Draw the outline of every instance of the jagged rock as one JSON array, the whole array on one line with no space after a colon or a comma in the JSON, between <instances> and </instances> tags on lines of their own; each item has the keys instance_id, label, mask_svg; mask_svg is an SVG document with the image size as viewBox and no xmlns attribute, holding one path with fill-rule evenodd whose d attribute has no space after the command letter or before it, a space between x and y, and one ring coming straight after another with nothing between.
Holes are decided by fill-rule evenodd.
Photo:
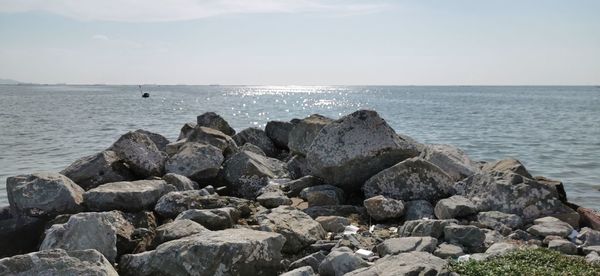
<instances>
[{"instance_id":1,"label":"jagged rock","mask_svg":"<svg viewBox=\"0 0 600 276\"><path fill-rule=\"evenodd\" d=\"M23 216L15 216L0 220L0 245L0 258L37 251L40 239L44 231L44 220L38 218Z\"/></svg>"},{"instance_id":2,"label":"jagged rock","mask_svg":"<svg viewBox=\"0 0 600 276\"><path fill-rule=\"evenodd\" d=\"M266 134L273 142L278 148L284 149L288 149L288 139L290 131L294 128L294 124L290 122L276 121L269 121L266 125L265 130Z\"/></svg>"},{"instance_id":3,"label":"jagged rock","mask_svg":"<svg viewBox=\"0 0 600 276\"><path fill-rule=\"evenodd\" d=\"M486 212L481 212L477 214L477 218L478 222L482 225L496 230L502 228L502 226L506 226L511 229L515 229L521 227L523 223L522 219L518 216L513 214L509 214L501 212L495 211L490 211Z\"/></svg>"},{"instance_id":4,"label":"jagged rock","mask_svg":"<svg viewBox=\"0 0 600 276\"><path fill-rule=\"evenodd\" d=\"M283 191L278 190L276 191L271 191L265 192L260 194L256 199L261 205L267 208L275 208L284 205L292 205L292 200L286 196L283 192Z\"/></svg>"},{"instance_id":5,"label":"jagged rock","mask_svg":"<svg viewBox=\"0 0 600 276\"><path fill-rule=\"evenodd\" d=\"M519 161L515 159L506 159L502 160L498 160L498 161L485 164L482 168L482 171L487 172L498 172L509 173L511 172L522 176L531 179L532 177L523 164Z\"/></svg>"},{"instance_id":6,"label":"jagged rock","mask_svg":"<svg viewBox=\"0 0 600 276\"><path fill-rule=\"evenodd\" d=\"M278 234L247 229L228 229L219 231L207 231L187 237L167 242L160 245L154 250L138 254L122 256L119 266L123 275L196 275L201 276L224 275L275 275L281 268L280 262L282 258L281 250L286 238Z\"/></svg>"},{"instance_id":7,"label":"jagged rock","mask_svg":"<svg viewBox=\"0 0 600 276\"><path fill-rule=\"evenodd\" d=\"M593 246L600 245L600 231L594 230L590 228L586 227L583 227L577 236L578 240L582 241L582 246Z\"/></svg>"},{"instance_id":8,"label":"jagged rock","mask_svg":"<svg viewBox=\"0 0 600 276\"><path fill-rule=\"evenodd\" d=\"M143 135L145 135L149 137L159 150L164 152L166 149L166 145L170 143L170 142L167 138L162 135L145 130L141 129L139 129L134 132L145 134Z\"/></svg>"},{"instance_id":9,"label":"jagged rock","mask_svg":"<svg viewBox=\"0 0 600 276\"><path fill-rule=\"evenodd\" d=\"M561 181L557 180L550 179L542 176L536 176L532 178L538 182L538 183L546 185L550 187L555 190L558 195L559 200L563 202L567 202L567 197L564 185Z\"/></svg>"},{"instance_id":10,"label":"jagged rock","mask_svg":"<svg viewBox=\"0 0 600 276\"><path fill-rule=\"evenodd\" d=\"M207 112L197 116L197 126L205 127L214 129L222 132L227 135L232 136L235 134L235 129L231 128L227 121L217 114L213 112Z\"/></svg>"},{"instance_id":11,"label":"jagged rock","mask_svg":"<svg viewBox=\"0 0 600 276\"><path fill-rule=\"evenodd\" d=\"M350 221L347 218L338 216L321 216L314 219L318 222L319 222L325 231L330 232L336 233L343 232L346 226L350 225Z\"/></svg>"},{"instance_id":12,"label":"jagged rock","mask_svg":"<svg viewBox=\"0 0 600 276\"><path fill-rule=\"evenodd\" d=\"M394 238L385 240L385 241L377 246L377 251L381 257L388 255L393 255L407 252L418 251L422 251L432 253L436 248L438 242L436 238L428 237L404 237L402 238Z\"/></svg>"},{"instance_id":13,"label":"jagged rock","mask_svg":"<svg viewBox=\"0 0 600 276\"><path fill-rule=\"evenodd\" d=\"M322 128L332 122L334 121L329 118L322 116L318 114L313 114L297 122L289 132L288 137L288 145L287 145L291 152L304 156L306 155L310 146L314 139Z\"/></svg>"},{"instance_id":14,"label":"jagged rock","mask_svg":"<svg viewBox=\"0 0 600 276\"><path fill-rule=\"evenodd\" d=\"M168 157L175 155L179 150L182 146L188 142L186 138L185 138L174 142L173 142L167 145L165 151L166 152Z\"/></svg>"},{"instance_id":15,"label":"jagged rock","mask_svg":"<svg viewBox=\"0 0 600 276\"><path fill-rule=\"evenodd\" d=\"M86 275L109 276L118 276L118 274L107 259L97 251L92 249L88 250L81 250L67 251L60 249L47 250L36 252L24 255L19 255L8 258L0 259L0 275Z\"/></svg>"},{"instance_id":16,"label":"jagged rock","mask_svg":"<svg viewBox=\"0 0 600 276\"><path fill-rule=\"evenodd\" d=\"M81 187L87 190L103 184L113 182L133 180L134 177L125 164L114 151L101 151L103 152L81 158L77 160L59 173L66 176Z\"/></svg>"},{"instance_id":17,"label":"jagged rock","mask_svg":"<svg viewBox=\"0 0 600 276\"><path fill-rule=\"evenodd\" d=\"M164 167L167 156L167 154L159 149L149 136L139 132L128 132L120 137L108 150L114 151L120 159L124 160L124 161L135 174L141 177L162 176L164 171Z\"/></svg>"},{"instance_id":18,"label":"jagged rock","mask_svg":"<svg viewBox=\"0 0 600 276\"><path fill-rule=\"evenodd\" d=\"M277 156L277 150L275 146L271 140L263 130L256 128L250 127L252 128L247 128L232 137L237 145L243 145L247 143L250 143L259 147L267 156L272 157Z\"/></svg>"},{"instance_id":19,"label":"jagged rock","mask_svg":"<svg viewBox=\"0 0 600 276\"><path fill-rule=\"evenodd\" d=\"M308 149L306 155L308 167L312 174L325 180L326 183L342 187L349 190L358 190L365 181L377 173L407 158L413 157L419 154L414 144L410 143L398 136L395 132L375 111L360 110L324 126L315 137ZM302 123L301 121L290 134L290 139L293 133ZM369 194L369 198L377 194Z\"/></svg>"},{"instance_id":20,"label":"jagged rock","mask_svg":"<svg viewBox=\"0 0 600 276\"><path fill-rule=\"evenodd\" d=\"M572 255L576 255L577 253L577 246L569 241L562 239L554 239L556 240L551 240L548 244L548 249L550 249L558 251L563 254Z\"/></svg>"},{"instance_id":21,"label":"jagged rock","mask_svg":"<svg viewBox=\"0 0 600 276\"><path fill-rule=\"evenodd\" d=\"M267 156L265 152L262 149L255 145L250 143L246 143L239 147L240 152L241 151L249 151L262 156Z\"/></svg>"},{"instance_id":22,"label":"jagged rock","mask_svg":"<svg viewBox=\"0 0 600 276\"><path fill-rule=\"evenodd\" d=\"M319 216L342 216L347 217L353 214L363 215L366 214L366 210L364 208L352 205L331 205L329 206L315 206L304 209L303 211L311 217L315 218Z\"/></svg>"},{"instance_id":23,"label":"jagged rock","mask_svg":"<svg viewBox=\"0 0 600 276\"><path fill-rule=\"evenodd\" d=\"M156 228L156 234L153 243L154 246L173 240L179 239L185 237L200 233L206 231L210 231L198 223L188 219L179 219L172 222L164 224Z\"/></svg>"},{"instance_id":24,"label":"jagged rock","mask_svg":"<svg viewBox=\"0 0 600 276\"><path fill-rule=\"evenodd\" d=\"M236 223L240 216L239 212L235 209L231 207L222 207L224 208L208 209L193 209L187 210L178 215L175 220L179 220L188 219L194 221L211 230L221 230L225 229L230 228Z\"/></svg>"},{"instance_id":25,"label":"jagged rock","mask_svg":"<svg viewBox=\"0 0 600 276\"><path fill-rule=\"evenodd\" d=\"M8 200L13 214L35 217L50 217L67 213L76 213L83 210L82 202L84 190L64 175L50 172L40 172L27 175L23 175L8 177L6 185Z\"/></svg>"},{"instance_id":26,"label":"jagged rock","mask_svg":"<svg viewBox=\"0 0 600 276\"><path fill-rule=\"evenodd\" d=\"M477 164L468 157L467 154L458 148L450 145L434 144L430 145L426 145L423 150L420 156L423 159L428 161L437 166L449 175L453 181L458 181L472 175L478 171L479 171Z\"/></svg>"},{"instance_id":27,"label":"jagged rock","mask_svg":"<svg viewBox=\"0 0 600 276\"><path fill-rule=\"evenodd\" d=\"M168 158L165 165L165 172L179 174L185 176L193 180L198 181L206 180L216 177L224 160L223 152L218 148L211 145L202 144L200 143L189 142L181 146L176 154Z\"/></svg>"},{"instance_id":28,"label":"jagged rock","mask_svg":"<svg viewBox=\"0 0 600 276\"><path fill-rule=\"evenodd\" d=\"M563 237L567 237L573 231L573 227L568 224L569 223L564 222L552 217L546 217L542 219L537 219L534 221L534 225L528 228L526 231L534 235L542 237L550 236L551 235Z\"/></svg>"},{"instance_id":29,"label":"jagged rock","mask_svg":"<svg viewBox=\"0 0 600 276\"><path fill-rule=\"evenodd\" d=\"M326 234L320 223L319 223L301 211L289 206L282 206L259 213L256 217L261 230L266 231L280 233L287 239L283 248L283 252L292 253L298 252L316 241L324 238Z\"/></svg>"},{"instance_id":30,"label":"jagged rock","mask_svg":"<svg viewBox=\"0 0 600 276\"><path fill-rule=\"evenodd\" d=\"M290 264L289 269L290 270L306 266L310 266L314 271L318 271L318 268L320 264L326 257L327 256L320 251L315 253L314 253L299 259L294 262Z\"/></svg>"},{"instance_id":31,"label":"jagged rock","mask_svg":"<svg viewBox=\"0 0 600 276\"><path fill-rule=\"evenodd\" d=\"M183 125L180 131L180 133L177 139L177 141L184 139L187 139L197 125L197 123L195 122L188 122Z\"/></svg>"},{"instance_id":32,"label":"jagged rock","mask_svg":"<svg viewBox=\"0 0 600 276\"><path fill-rule=\"evenodd\" d=\"M227 182L233 194L241 196L245 198L254 199L257 195L258 191L267 184L268 179L280 178L284 178L288 175L284 163L276 159L266 157L247 151L243 151L233 155L224 163L223 174L224 178Z\"/></svg>"},{"instance_id":33,"label":"jagged rock","mask_svg":"<svg viewBox=\"0 0 600 276\"><path fill-rule=\"evenodd\" d=\"M535 238L534 236L520 229L516 229L512 234L508 235L508 238L515 240L528 241Z\"/></svg>"},{"instance_id":34,"label":"jagged rock","mask_svg":"<svg viewBox=\"0 0 600 276\"><path fill-rule=\"evenodd\" d=\"M417 200L426 200L432 202L449 196L453 193L452 185L454 183L450 177L438 167L428 161L418 158L412 158L403 161L378 173L372 177L364 184L363 189L366 197L371 197L377 195L383 195L390 198L399 199L404 201Z\"/></svg>"},{"instance_id":35,"label":"jagged rock","mask_svg":"<svg viewBox=\"0 0 600 276\"><path fill-rule=\"evenodd\" d=\"M447 243L443 243L438 246L438 248L432 253L436 256L443 259L453 258L457 258L465 254L462 248L459 246Z\"/></svg>"},{"instance_id":36,"label":"jagged rock","mask_svg":"<svg viewBox=\"0 0 600 276\"><path fill-rule=\"evenodd\" d=\"M212 209L224 207L232 207L240 211L242 216L244 217L250 214L250 208L251 202L247 200L233 197L221 196L211 194L204 189L200 190L194 190L169 193L160 198L155 207L154 211L162 217L173 218L180 214L182 212L189 209Z\"/></svg>"},{"instance_id":37,"label":"jagged rock","mask_svg":"<svg viewBox=\"0 0 600 276\"><path fill-rule=\"evenodd\" d=\"M118 235L127 238L133 233L134 227L124 218L120 212L114 211L100 213L94 212L73 214L65 224L56 224L46 231L46 235L40 246L40 250L54 249L59 248L69 251L75 250L94 249L103 254L109 261L114 262L117 256L117 243Z\"/></svg>"},{"instance_id":38,"label":"jagged rock","mask_svg":"<svg viewBox=\"0 0 600 276\"><path fill-rule=\"evenodd\" d=\"M306 158L302 156L298 155L294 155L287 161L286 166L286 167L289 172L291 180L292 179L298 179L302 177L310 175L310 170L309 172L308 166L306 162Z\"/></svg>"},{"instance_id":39,"label":"jagged rock","mask_svg":"<svg viewBox=\"0 0 600 276\"><path fill-rule=\"evenodd\" d=\"M469 225L449 225L444 228L444 239L451 243L456 243L464 246L468 248L475 248L479 247L483 245L486 237L484 231L475 226Z\"/></svg>"},{"instance_id":40,"label":"jagged rock","mask_svg":"<svg viewBox=\"0 0 600 276\"><path fill-rule=\"evenodd\" d=\"M294 197L299 196L302 191L306 188L322 185L322 181L316 177L309 175L307 175L300 178L286 182L281 184L281 189L290 197Z\"/></svg>"},{"instance_id":41,"label":"jagged rock","mask_svg":"<svg viewBox=\"0 0 600 276\"><path fill-rule=\"evenodd\" d=\"M408 201L404 202L405 210L405 214L404 216L406 221L413 220L418 220L428 218L426 219L431 219L435 218L434 211L434 207L428 201L424 200L415 200L413 201Z\"/></svg>"},{"instance_id":42,"label":"jagged rock","mask_svg":"<svg viewBox=\"0 0 600 276\"><path fill-rule=\"evenodd\" d=\"M500 256L511 252L520 248L517 244L506 242L501 242L491 245L484 253L490 257Z\"/></svg>"},{"instance_id":43,"label":"jagged rock","mask_svg":"<svg viewBox=\"0 0 600 276\"><path fill-rule=\"evenodd\" d=\"M316 274L314 272L313 268L310 266L305 266L290 271L282 274L279 276L315 276Z\"/></svg>"},{"instance_id":44,"label":"jagged rock","mask_svg":"<svg viewBox=\"0 0 600 276\"><path fill-rule=\"evenodd\" d=\"M447 262L427 252L412 252L395 255L389 255L376 261L375 264L367 268L356 270L346 274L345 276L376 276L399 275L439 275L446 271Z\"/></svg>"},{"instance_id":45,"label":"jagged rock","mask_svg":"<svg viewBox=\"0 0 600 276\"><path fill-rule=\"evenodd\" d=\"M412 236L419 237L428 236L436 238L440 238L444 232L444 229L446 226L456 222L456 220L442 220L424 219L418 220L406 221L402 227L400 228L398 232L401 237L408 237Z\"/></svg>"},{"instance_id":46,"label":"jagged rock","mask_svg":"<svg viewBox=\"0 0 600 276\"><path fill-rule=\"evenodd\" d=\"M460 218L475 214L477 211L476 206L468 199L462 196L456 195L454 196L440 200L436 205L434 210L435 214L438 219L443 219Z\"/></svg>"},{"instance_id":47,"label":"jagged rock","mask_svg":"<svg viewBox=\"0 0 600 276\"><path fill-rule=\"evenodd\" d=\"M315 206L319 206L338 205L344 203L344 191L337 187L330 185L321 185L317 186L314 186L303 189L300 194L300 197L308 202L309 207Z\"/></svg>"},{"instance_id":48,"label":"jagged rock","mask_svg":"<svg viewBox=\"0 0 600 276\"><path fill-rule=\"evenodd\" d=\"M352 234L343 234L333 249L337 250L337 249L346 247L354 250L363 249L373 251L375 251L375 247L379 241L375 237L371 236L364 236L358 233Z\"/></svg>"},{"instance_id":49,"label":"jagged rock","mask_svg":"<svg viewBox=\"0 0 600 276\"><path fill-rule=\"evenodd\" d=\"M238 152L238 147L233 139L228 135L218 130L206 127L201 126L197 126L188 136L185 140L180 140L180 146L188 142L194 142L214 146L218 148L222 151L224 156L227 157L237 152Z\"/></svg>"},{"instance_id":50,"label":"jagged rock","mask_svg":"<svg viewBox=\"0 0 600 276\"><path fill-rule=\"evenodd\" d=\"M394 199L387 198L383 196L375 196L364 200L363 204L367 212L373 219L378 220L383 220L396 218L400 218L404 213L404 206L402 201Z\"/></svg>"},{"instance_id":51,"label":"jagged rock","mask_svg":"<svg viewBox=\"0 0 600 276\"><path fill-rule=\"evenodd\" d=\"M141 180L130 182L116 182L101 185L84 193L85 206L92 211L100 211L119 210L130 211L151 210L154 206L160 197L170 192L176 190L174 186L168 184L163 180Z\"/></svg>"},{"instance_id":52,"label":"jagged rock","mask_svg":"<svg viewBox=\"0 0 600 276\"><path fill-rule=\"evenodd\" d=\"M340 248L340 249L333 251L327 255L325 259L320 263L318 271L320 276L341 276L347 273L355 270L359 268L368 266L368 264L360 257L355 254L351 249L347 248Z\"/></svg>"},{"instance_id":53,"label":"jagged rock","mask_svg":"<svg viewBox=\"0 0 600 276\"><path fill-rule=\"evenodd\" d=\"M162 178L166 183L171 185L175 187L178 191L193 190L198 189L198 183L195 182L191 180L185 176L173 173L166 173Z\"/></svg>"},{"instance_id":54,"label":"jagged rock","mask_svg":"<svg viewBox=\"0 0 600 276\"><path fill-rule=\"evenodd\" d=\"M483 230L485 234L484 246L489 246L495 243L500 242L507 240L504 235L509 235L511 232L509 228L504 229L499 231L502 231L502 233L496 230L492 230L483 228L480 229Z\"/></svg>"}]
</instances>

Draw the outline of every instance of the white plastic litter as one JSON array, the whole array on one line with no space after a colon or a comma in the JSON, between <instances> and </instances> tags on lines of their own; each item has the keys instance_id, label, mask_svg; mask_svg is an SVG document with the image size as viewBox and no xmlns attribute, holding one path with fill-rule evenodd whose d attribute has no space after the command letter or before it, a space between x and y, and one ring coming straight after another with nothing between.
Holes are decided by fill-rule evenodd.
<instances>
[{"instance_id":1,"label":"white plastic litter","mask_svg":"<svg viewBox=\"0 0 600 276\"><path fill-rule=\"evenodd\" d=\"M465 255L459 256L457 260L459 262L464 262L469 260L471 256L472 255L467 254Z\"/></svg>"},{"instance_id":2,"label":"white plastic litter","mask_svg":"<svg viewBox=\"0 0 600 276\"><path fill-rule=\"evenodd\" d=\"M364 259L367 259L373 256L374 254L373 252L368 250L362 249L358 249L355 253L359 256Z\"/></svg>"},{"instance_id":3,"label":"white plastic litter","mask_svg":"<svg viewBox=\"0 0 600 276\"><path fill-rule=\"evenodd\" d=\"M398 232L398 228L396 227L391 227L390 226L389 231L393 233L397 233Z\"/></svg>"},{"instance_id":4,"label":"white plastic litter","mask_svg":"<svg viewBox=\"0 0 600 276\"><path fill-rule=\"evenodd\" d=\"M358 232L359 228L359 227L353 225L349 225L345 227L343 234L346 235L356 234Z\"/></svg>"},{"instance_id":5,"label":"white plastic litter","mask_svg":"<svg viewBox=\"0 0 600 276\"><path fill-rule=\"evenodd\" d=\"M369 232L372 233L373 233L373 232L375 229L375 225L371 225L369 229Z\"/></svg>"}]
</instances>

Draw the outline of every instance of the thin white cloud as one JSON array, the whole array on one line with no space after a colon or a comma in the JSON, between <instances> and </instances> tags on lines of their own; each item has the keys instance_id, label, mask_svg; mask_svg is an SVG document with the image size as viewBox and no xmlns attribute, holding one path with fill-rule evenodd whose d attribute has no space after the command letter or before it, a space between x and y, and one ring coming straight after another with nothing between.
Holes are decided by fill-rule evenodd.
<instances>
[{"instance_id":1,"label":"thin white cloud","mask_svg":"<svg viewBox=\"0 0 600 276\"><path fill-rule=\"evenodd\" d=\"M378 0L282 0L172 0L168 1L160 0L91 0L87 1L79 0L0 0L0 12L11 13L38 11L46 12L80 20L101 21L136 22L175 21L197 19L221 15L255 13L306 13L317 12L339 14L372 13L384 10L390 5Z\"/></svg>"},{"instance_id":2,"label":"thin white cloud","mask_svg":"<svg viewBox=\"0 0 600 276\"><path fill-rule=\"evenodd\" d=\"M95 40L108 41L109 39L106 35L98 34L94 35L93 34L92 39Z\"/></svg>"}]
</instances>

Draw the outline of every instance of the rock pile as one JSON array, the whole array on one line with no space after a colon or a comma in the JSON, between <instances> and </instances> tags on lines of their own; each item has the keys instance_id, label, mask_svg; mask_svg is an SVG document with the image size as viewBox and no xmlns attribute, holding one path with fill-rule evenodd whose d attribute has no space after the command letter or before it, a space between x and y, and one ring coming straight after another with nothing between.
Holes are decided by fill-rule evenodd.
<instances>
[{"instance_id":1,"label":"rock pile","mask_svg":"<svg viewBox=\"0 0 600 276\"><path fill-rule=\"evenodd\" d=\"M591 210L569 203L561 182L530 174L521 162L511 159L488 163L471 160L461 149L447 145L427 145L395 132L376 111L360 110L336 120L315 114L303 119L268 122L266 129L250 128L237 132L218 114L208 112L197 117L197 121L183 125L177 141L169 141L161 135L143 130L126 133L104 151L79 159L59 173L43 172L9 177L6 186L10 205L0 209L0 275L81 275L392 275L432 275L445 273L448 260L459 258L485 259L523 247L543 246L570 255L586 255L589 262L597 262L600 251L600 217Z\"/></svg>"}]
</instances>

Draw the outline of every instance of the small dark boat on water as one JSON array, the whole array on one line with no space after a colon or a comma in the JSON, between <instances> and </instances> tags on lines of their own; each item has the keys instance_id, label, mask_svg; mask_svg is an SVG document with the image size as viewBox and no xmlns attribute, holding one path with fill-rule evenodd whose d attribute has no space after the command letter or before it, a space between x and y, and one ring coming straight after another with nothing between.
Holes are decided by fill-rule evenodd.
<instances>
[{"instance_id":1,"label":"small dark boat on water","mask_svg":"<svg viewBox=\"0 0 600 276\"><path fill-rule=\"evenodd\" d=\"M142 96L142 98L149 98L150 96L151 95L147 92L143 92L140 84L139 86L140 92Z\"/></svg>"}]
</instances>

